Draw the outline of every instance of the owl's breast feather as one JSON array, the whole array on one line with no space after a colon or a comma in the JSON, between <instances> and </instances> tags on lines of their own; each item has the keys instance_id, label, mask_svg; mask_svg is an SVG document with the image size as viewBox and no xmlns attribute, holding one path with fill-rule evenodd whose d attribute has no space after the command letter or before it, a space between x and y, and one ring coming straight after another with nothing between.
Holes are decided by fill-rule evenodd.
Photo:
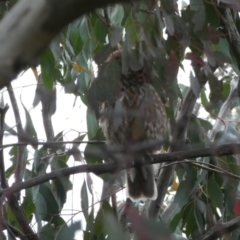
<instances>
[{"instance_id":1,"label":"owl's breast feather","mask_svg":"<svg viewBox=\"0 0 240 240\"><path fill-rule=\"evenodd\" d=\"M100 125L106 138L108 145L117 144L117 145L133 143L154 141L159 140L164 138L167 130L167 119L163 102L152 85L147 82L136 88L135 95L134 93L134 89L122 91L121 95L117 97L115 103L109 104L105 102L102 104L101 111ZM153 148L153 152L162 147Z\"/></svg>"}]
</instances>

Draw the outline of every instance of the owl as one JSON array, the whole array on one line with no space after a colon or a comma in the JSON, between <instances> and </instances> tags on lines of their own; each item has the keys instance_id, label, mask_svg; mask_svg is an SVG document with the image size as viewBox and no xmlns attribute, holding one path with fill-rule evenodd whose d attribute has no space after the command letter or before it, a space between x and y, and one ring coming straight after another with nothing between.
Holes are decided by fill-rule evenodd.
<instances>
[{"instance_id":1,"label":"owl","mask_svg":"<svg viewBox=\"0 0 240 240\"><path fill-rule=\"evenodd\" d=\"M167 129L167 118L165 110L165 105L157 92L151 83L151 75L148 68L143 67L141 70L135 71L129 69L127 74L122 74L120 79L121 91L114 101L109 102L105 101L101 104L100 111L100 118L99 122L105 136L107 144L110 148L117 145L126 146L126 154L117 154L115 157L126 165L130 161L138 160L148 165L139 166L126 170L127 196L133 200L144 200L149 199L153 200L157 198L156 173L155 166L148 164L151 160L150 156L157 153L161 150L162 145L155 145L146 151L146 149L135 154L131 152L131 147L134 144L138 144L144 146L151 143L159 141L164 139Z\"/></svg>"}]
</instances>

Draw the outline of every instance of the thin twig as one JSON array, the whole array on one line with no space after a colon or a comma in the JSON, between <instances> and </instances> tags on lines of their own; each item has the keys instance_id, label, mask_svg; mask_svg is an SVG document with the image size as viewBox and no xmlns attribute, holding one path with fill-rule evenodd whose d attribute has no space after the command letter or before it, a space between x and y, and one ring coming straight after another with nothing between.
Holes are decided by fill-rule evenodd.
<instances>
[{"instance_id":1,"label":"thin twig","mask_svg":"<svg viewBox=\"0 0 240 240\"><path fill-rule=\"evenodd\" d=\"M160 169L162 169L172 165L175 165L179 163L185 163L190 164L197 167L208 171L211 172L219 173L227 176L237 180L240 180L240 176L238 175L236 175L221 168L216 166L217 165L207 163L205 162L194 162L190 160L182 160L184 161L179 161L171 163L169 163L161 167ZM212 166L210 167L206 167L208 166ZM205 165L207 166L203 166L204 165Z\"/></svg>"},{"instance_id":2,"label":"thin twig","mask_svg":"<svg viewBox=\"0 0 240 240\"><path fill-rule=\"evenodd\" d=\"M82 144L80 143L87 144L103 144L106 142L102 141L50 141L44 142L38 141L35 139L29 139L29 141L20 142L7 144L3 145L0 145L0 149L2 149L15 146L20 146L35 145L39 145L44 146L48 148L58 148L65 144Z\"/></svg>"},{"instance_id":3,"label":"thin twig","mask_svg":"<svg viewBox=\"0 0 240 240\"><path fill-rule=\"evenodd\" d=\"M111 195L107 195L109 196L104 196L106 197L102 199L96 202L95 202L88 206L84 208L79 211L75 212L77 213L72 214L72 217L68 220L67 220L65 224L64 224L59 228L58 232L55 237L56 239L58 236L58 235L60 232L62 228L63 227L64 227L66 223L70 222L73 218L74 217L79 214L85 212L83 211L87 211L97 204L98 204L108 199ZM114 192L114 194L118 193L120 191L124 189L122 188Z\"/></svg>"},{"instance_id":4,"label":"thin twig","mask_svg":"<svg viewBox=\"0 0 240 240\"><path fill-rule=\"evenodd\" d=\"M10 232L11 232L11 236L13 237L17 237L21 239L22 240L26 239L26 237L23 233L18 230L20 229L18 229L13 226L8 222L5 220L3 222L4 227Z\"/></svg>"},{"instance_id":5,"label":"thin twig","mask_svg":"<svg viewBox=\"0 0 240 240\"><path fill-rule=\"evenodd\" d=\"M12 107L14 114L16 124L18 135L18 142L21 142L21 135L23 135L24 131L22 125L20 115L18 106L13 89L11 84L9 84L8 87L7 87L12 106ZM18 183L22 181L23 171L24 169L23 164L23 159L25 146L21 146L18 148L17 157L15 171L15 182Z\"/></svg>"}]
</instances>

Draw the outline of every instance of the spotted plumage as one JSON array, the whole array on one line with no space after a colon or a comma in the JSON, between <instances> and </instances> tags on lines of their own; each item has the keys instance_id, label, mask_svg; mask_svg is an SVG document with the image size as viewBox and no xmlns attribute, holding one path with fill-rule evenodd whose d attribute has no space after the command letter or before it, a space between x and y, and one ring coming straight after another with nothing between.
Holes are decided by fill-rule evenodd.
<instances>
[{"instance_id":1,"label":"spotted plumage","mask_svg":"<svg viewBox=\"0 0 240 240\"><path fill-rule=\"evenodd\" d=\"M161 145L158 145L151 148L146 152L141 152L140 154L136 155L130 153L131 144L147 144L161 140L165 137L167 126L167 119L165 111L165 107L159 95L151 83L150 79L150 75L146 69L143 69L137 72L129 71L128 76L122 75L121 80L121 93L116 97L116 101L112 103L106 101L102 103L100 111L101 115L100 120L100 125L106 138L107 143L110 147L114 145L123 145L129 147L129 154L123 155L118 155L117 158L127 164L127 162L137 158L144 162L152 161L148 156L156 153L161 150ZM127 195L132 199L155 199L157 195L157 190L155 180L153 164L139 167L133 168L126 171L127 183Z\"/></svg>"}]
</instances>

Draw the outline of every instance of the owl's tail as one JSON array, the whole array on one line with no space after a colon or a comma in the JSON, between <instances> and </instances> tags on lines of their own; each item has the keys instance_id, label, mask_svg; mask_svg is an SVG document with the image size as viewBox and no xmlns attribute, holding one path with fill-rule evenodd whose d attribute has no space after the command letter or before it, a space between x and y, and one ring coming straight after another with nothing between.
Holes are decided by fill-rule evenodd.
<instances>
[{"instance_id":1,"label":"owl's tail","mask_svg":"<svg viewBox=\"0 0 240 240\"><path fill-rule=\"evenodd\" d=\"M127 193L129 197L133 200L147 200L145 199L155 200L157 197L157 188L155 179L154 174L154 170L152 165L144 165L127 170Z\"/></svg>"}]
</instances>

